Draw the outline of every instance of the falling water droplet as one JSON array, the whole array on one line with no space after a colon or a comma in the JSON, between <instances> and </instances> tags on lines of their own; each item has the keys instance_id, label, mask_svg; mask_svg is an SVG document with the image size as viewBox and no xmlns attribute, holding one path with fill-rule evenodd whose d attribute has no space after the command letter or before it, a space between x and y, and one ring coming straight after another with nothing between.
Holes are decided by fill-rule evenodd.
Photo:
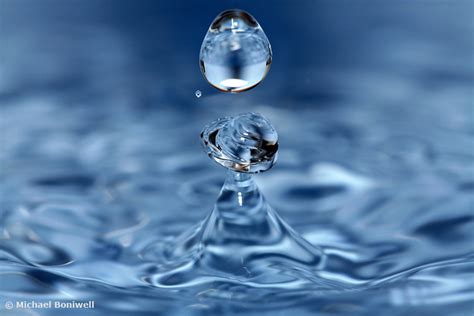
<instances>
[{"instance_id":1,"label":"falling water droplet","mask_svg":"<svg viewBox=\"0 0 474 316\"><path fill-rule=\"evenodd\" d=\"M204 76L211 85L220 90L226 92L239 92L251 89L261 82L264 78L269 70L272 59L271 46L263 30L255 19L247 12L235 9L225 11L219 14L211 25L205 37L201 47L200 56L200 62L201 70Z\"/></svg>"},{"instance_id":2,"label":"falling water droplet","mask_svg":"<svg viewBox=\"0 0 474 316\"><path fill-rule=\"evenodd\" d=\"M199 98L202 96L202 92L200 90L196 90L195 93L196 97Z\"/></svg>"}]
</instances>

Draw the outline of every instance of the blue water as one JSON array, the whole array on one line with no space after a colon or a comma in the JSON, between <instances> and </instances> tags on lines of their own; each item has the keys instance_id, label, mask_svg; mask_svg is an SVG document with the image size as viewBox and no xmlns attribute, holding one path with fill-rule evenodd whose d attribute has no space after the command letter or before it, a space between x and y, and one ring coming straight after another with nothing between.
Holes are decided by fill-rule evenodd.
<instances>
[{"instance_id":1,"label":"blue water","mask_svg":"<svg viewBox=\"0 0 474 316\"><path fill-rule=\"evenodd\" d=\"M334 3L313 1L265 3L225 2L217 4L178 2L115 2L3 1L0 7L0 45L0 80L0 207L1 211L0 302L25 300L96 301L94 310L17 309L0 311L2 315L348 315L469 315L473 313L474 287L474 154L473 89L474 85L472 3L467 1L382 4L376 1ZM286 222L291 235L316 257L295 265L294 257L281 255L298 247L276 247L277 264L265 267L237 265L231 248L205 259L204 268L214 268L215 276L162 278L163 267L181 257L178 238L212 221L211 214L226 176L226 170L207 158L198 137L203 127L215 119L249 111L261 113L271 121L279 136L279 158L273 169L253 177L259 189L258 202L263 195L277 223ZM267 78L255 89L236 95L227 95L210 88L198 69L199 46L211 20L221 11L233 7L247 10L258 19L273 47L273 63ZM223 190L237 185L229 180ZM199 99L194 95L197 88L203 92ZM288 276L299 281L288 283Z\"/></svg>"}]
</instances>

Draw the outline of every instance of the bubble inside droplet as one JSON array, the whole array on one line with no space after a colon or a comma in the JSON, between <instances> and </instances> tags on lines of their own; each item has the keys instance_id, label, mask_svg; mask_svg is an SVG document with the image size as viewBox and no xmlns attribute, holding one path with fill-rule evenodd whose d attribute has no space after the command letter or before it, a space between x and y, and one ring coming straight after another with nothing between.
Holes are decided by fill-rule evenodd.
<instances>
[{"instance_id":1,"label":"bubble inside droplet","mask_svg":"<svg viewBox=\"0 0 474 316\"><path fill-rule=\"evenodd\" d=\"M196 90L195 92L195 96L198 98L200 98L202 96L202 92L200 90Z\"/></svg>"},{"instance_id":2,"label":"bubble inside droplet","mask_svg":"<svg viewBox=\"0 0 474 316\"><path fill-rule=\"evenodd\" d=\"M200 56L200 62L201 70L204 76L210 84L221 91L230 92L240 92L253 88L263 80L269 70L272 59L271 46L263 30L255 19L247 12L235 9L225 11L219 14L211 25L205 37L201 47Z\"/></svg>"}]
</instances>

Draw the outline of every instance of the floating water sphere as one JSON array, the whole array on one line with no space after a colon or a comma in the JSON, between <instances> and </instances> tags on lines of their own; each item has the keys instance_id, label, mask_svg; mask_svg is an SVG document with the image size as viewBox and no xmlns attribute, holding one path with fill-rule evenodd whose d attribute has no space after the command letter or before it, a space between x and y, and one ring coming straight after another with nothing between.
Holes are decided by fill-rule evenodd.
<instances>
[{"instance_id":1,"label":"floating water sphere","mask_svg":"<svg viewBox=\"0 0 474 316\"><path fill-rule=\"evenodd\" d=\"M272 55L271 46L263 30L255 19L255 18L245 11L235 9L225 11L219 14L212 23L203 41L200 52L200 67L204 76L213 87L225 92L240 92L251 89L260 83L265 77L270 67L272 60Z\"/></svg>"}]
</instances>

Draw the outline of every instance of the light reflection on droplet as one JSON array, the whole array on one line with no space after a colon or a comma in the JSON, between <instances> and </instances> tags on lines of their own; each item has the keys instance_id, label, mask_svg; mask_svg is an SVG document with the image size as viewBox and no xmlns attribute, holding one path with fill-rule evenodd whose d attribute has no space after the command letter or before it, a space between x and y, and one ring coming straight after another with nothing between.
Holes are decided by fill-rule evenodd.
<instances>
[{"instance_id":1,"label":"light reflection on droplet","mask_svg":"<svg viewBox=\"0 0 474 316\"><path fill-rule=\"evenodd\" d=\"M231 78L232 79L227 79L222 81L221 84L222 86L226 86L230 88L239 88L244 86L248 84L248 82L244 80Z\"/></svg>"}]
</instances>

